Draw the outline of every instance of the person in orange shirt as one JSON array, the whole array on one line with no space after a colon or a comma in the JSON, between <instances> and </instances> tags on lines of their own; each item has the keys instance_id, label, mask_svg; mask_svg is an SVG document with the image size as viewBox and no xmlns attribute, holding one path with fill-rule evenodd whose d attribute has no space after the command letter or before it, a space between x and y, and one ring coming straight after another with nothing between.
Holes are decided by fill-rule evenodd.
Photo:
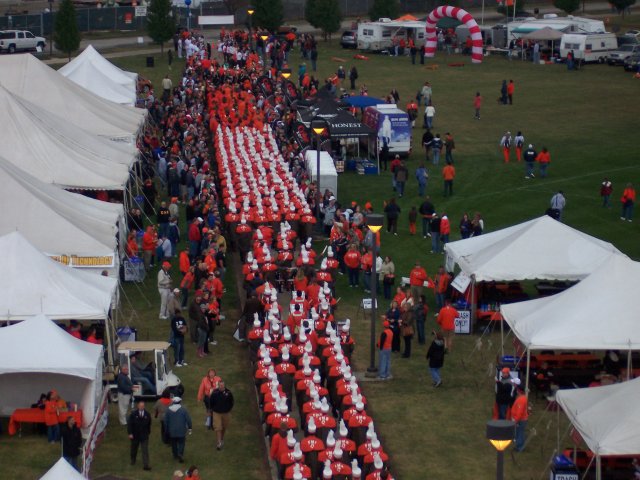
<instances>
[{"instance_id":1,"label":"person in orange shirt","mask_svg":"<svg viewBox=\"0 0 640 480\"><path fill-rule=\"evenodd\" d=\"M517 390L517 396L511 408L511 419L516 423L515 436L515 452L523 452L526 441L525 433L529 415L528 399L524 391L521 386L521 382L519 378L514 378L512 381Z\"/></svg>"},{"instance_id":2,"label":"person in orange shirt","mask_svg":"<svg viewBox=\"0 0 640 480\"><path fill-rule=\"evenodd\" d=\"M379 352L379 362L378 379L385 380L391 379L391 372L390 368L391 358L391 348L394 334L390 327L390 322L386 320L382 323L384 328L380 336L378 344Z\"/></svg>"},{"instance_id":3,"label":"person in orange shirt","mask_svg":"<svg viewBox=\"0 0 640 480\"><path fill-rule=\"evenodd\" d=\"M206 412L205 422L208 429L212 429L212 420L211 416L212 412L210 406L210 397L212 392L216 389L221 378L216 374L216 370L211 367L208 371L206 376L202 378L197 395L198 402L203 402Z\"/></svg>"},{"instance_id":4,"label":"person in orange shirt","mask_svg":"<svg viewBox=\"0 0 640 480\"><path fill-rule=\"evenodd\" d=\"M445 343L445 347L450 353L452 349L453 337L455 334L455 319L458 317L459 313L456 309L451 306L449 300L445 300L445 305L439 312L437 318L437 322L440 326Z\"/></svg>"},{"instance_id":5,"label":"person in orange shirt","mask_svg":"<svg viewBox=\"0 0 640 480\"><path fill-rule=\"evenodd\" d=\"M348 272L349 287L359 287L359 275L361 260L361 255L358 249L356 244L352 244L349 249L344 256L344 262L347 268Z\"/></svg>"},{"instance_id":6,"label":"person in orange shirt","mask_svg":"<svg viewBox=\"0 0 640 480\"><path fill-rule=\"evenodd\" d=\"M59 413L60 413L59 406L59 398L56 390L51 390L48 394L44 406L44 414L45 424L47 427L47 437L50 444L59 441L60 436Z\"/></svg>"},{"instance_id":7,"label":"person in orange shirt","mask_svg":"<svg viewBox=\"0 0 640 480\"><path fill-rule=\"evenodd\" d=\"M456 173L455 168L449 160L443 169L442 174L444 182L444 195L445 197L453 195L453 183Z\"/></svg>"},{"instance_id":8,"label":"person in orange shirt","mask_svg":"<svg viewBox=\"0 0 640 480\"><path fill-rule=\"evenodd\" d=\"M508 82L510 83L507 86L507 92L509 106L513 104L513 97L515 90L515 85L513 80L512 79Z\"/></svg>"},{"instance_id":9,"label":"person in orange shirt","mask_svg":"<svg viewBox=\"0 0 640 480\"><path fill-rule=\"evenodd\" d=\"M627 183L621 199L622 205L622 211L621 220L627 220L628 222L632 222L633 210L635 202L636 197L636 193L632 183Z\"/></svg>"},{"instance_id":10,"label":"person in orange shirt","mask_svg":"<svg viewBox=\"0 0 640 480\"><path fill-rule=\"evenodd\" d=\"M157 235L154 230L153 226L148 226L143 236L142 241L142 245L144 260L144 266L147 271L153 266L153 259L156 247Z\"/></svg>"},{"instance_id":11,"label":"person in orange shirt","mask_svg":"<svg viewBox=\"0 0 640 480\"><path fill-rule=\"evenodd\" d=\"M547 168L550 161L550 154L547 148L543 147L540 153L537 154L536 160L539 164L539 171L541 179L547 177Z\"/></svg>"},{"instance_id":12,"label":"person in orange shirt","mask_svg":"<svg viewBox=\"0 0 640 480\"><path fill-rule=\"evenodd\" d=\"M410 280L411 294L416 303L419 299L420 295L422 295L424 282L428 279L426 270L422 267L417 260L414 267L410 273Z\"/></svg>"},{"instance_id":13,"label":"person in orange shirt","mask_svg":"<svg viewBox=\"0 0 640 480\"><path fill-rule=\"evenodd\" d=\"M446 293L451 280L450 276L445 270L443 266L440 266L436 275L435 282L435 289L436 305L438 309L442 309L444 306Z\"/></svg>"}]
</instances>

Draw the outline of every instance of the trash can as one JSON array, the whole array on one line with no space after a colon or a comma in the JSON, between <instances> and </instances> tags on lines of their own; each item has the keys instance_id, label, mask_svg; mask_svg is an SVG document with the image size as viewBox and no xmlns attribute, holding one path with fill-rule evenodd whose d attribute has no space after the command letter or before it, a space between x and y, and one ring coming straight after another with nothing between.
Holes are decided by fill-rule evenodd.
<instances>
[{"instance_id":1,"label":"trash can","mask_svg":"<svg viewBox=\"0 0 640 480\"><path fill-rule=\"evenodd\" d=\"M146 59L146 65L148 68L152 68L154 67L154 63L155 61L153 56L147 56Z\"/></svg>"},{"instance_id":2,"label":"trash can","mask_svg":"<svg viewBox=\"0 0 640 480\"><path fill-rule=\"evenodd\" d=\"M576 466L564 455L559 455L554 457L550 473L550 480L580 480L580 473Z\"/></svg>"}]
</instances>

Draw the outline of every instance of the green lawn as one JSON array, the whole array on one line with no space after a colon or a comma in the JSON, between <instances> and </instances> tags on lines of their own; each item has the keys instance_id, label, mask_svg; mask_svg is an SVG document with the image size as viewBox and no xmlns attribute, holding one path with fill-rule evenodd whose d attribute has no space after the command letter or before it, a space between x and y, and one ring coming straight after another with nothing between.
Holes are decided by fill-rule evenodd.
<instances>
[{"instance_id":1,"label":"green lawn","mask_svg":"<svg viewBox=\"0 0 640 480\"><path fill-rule=\"evenodd\" d=\"M354 52L339 49L336 44L320 45L319 78L328 77L339 66L331 57L346 58L345 68L356 62L362 82L367 84L370 95L385 96L393 86L400 91L402 108L427 79L434 86L435 132L451 131L457 142L455 196L444 200L439 172L432 169L428 190L439 212L447 212L452 222L452 240L458 239L457 224L463 212L482 212L488 232L543 214L553 193L562 188L567 198L566 223L613 243L632 258L639 258L638 224L619 221L619 199L624 183L640 181L636 148L639 81L619 68L591 65L578 72L569 72L562 66L540 66L488 57L482 65L472 65L467 57L447 58L439 53L430 63L439 64L437 71L411 65L408 59L371 55L369 62L352 60ZM492 379L490 367L498 350L499 338L496 334L478 340L479 336L457 337L454 352L445 360L443 388L433 390L424 359L425 347L416 348L411 359L392 358L393 382L363 384L373 416L397 477L402 480L459 478L466 479L490 479L494 477L494 453L484 438L484 426L492 407ZM227 322L222 328L211 360L195 360L195 347L187 346L188 367L176 371L186 385L185 402L194 419L194 433L187 443L187 462L199 465L204 478L237 479L261 479L268 478L246 350L230 338L236 314L233 276L227 275ZM410 207L419 205L413 171L424 156L419 148L422 131L419 121L414 133L414 151L407 163L412 174L405 197L398 201L403 210L398 238L383 233L382 252L393 257L398 273L407 274L415 258L421 260L431 275L444 258L429 254L430 247L421 236L409 237L406 215ZM128 441L117 423L117 412L112 408L112 421L94 462L93 477L108 472L131 478L166 479L175 467L166 448L159 444L157 424L151 451L153 470L150 474L128 465ZM224 452L215 452L213 433L204 431L202 409L195 401L196 385L209 366L216 367L238 399L232 427ZM536 431L526 452L506 461L506 477L513 480L540 479L556 442L556 414L543 414L543 406L537 403L529 425ZM10 478L36 478L50 466L60 451L45 444L44 439L27 433L23 438L0 437L0 465L12 464ZM514 162L504 165L497 145L501 135L504 130L522 130L528 143L550 148L552 161L547 179L524 180L524 165ZM123 300L123 322L138 327L143 339L167 339L168 325L157 319L158 297L153 273L142 288L151 303L151 307L131 284L124 287L131 304ZM389 173L368 177L345 172L339 179L339 200L344 203L371 200L377 211L392 194ZM356 370L364 370L369 363L368 320L357 314L357 306L364 293L346 288L346 278L338 279L339 318L351 317L358 344L354 358ZM144 68L144 56L119 59L116 63L128 70L138 71L157 85L167 71L165 56L156 55L156 68ZM516 82L515 105L510 107L496 104L501 80L512 79ZM600 208L599 184L605 175L614 183L613 209ZM485 98L481 121L474 121L472 102L476 90ZM294 53L290 65L296 73L300 57ZM175 62L171 73L176 81L181 70ZM461 61L465 67L447 67ZM433 296L427 297L433 309Z\"/></svg>"}]
</instances>

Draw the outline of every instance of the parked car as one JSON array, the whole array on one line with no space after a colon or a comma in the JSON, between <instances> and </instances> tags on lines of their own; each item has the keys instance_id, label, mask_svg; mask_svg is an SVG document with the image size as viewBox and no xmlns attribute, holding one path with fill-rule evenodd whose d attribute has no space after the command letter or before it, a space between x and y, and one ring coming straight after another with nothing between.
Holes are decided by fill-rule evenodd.
<instances>
[{"instance_id":1,"label":"parked car","mask_svg":"<svg viewBox=\"0 0 640 480\"><path fill-rule=\"evenodd\" d=\"M340 44L343 48L357 48L357 32L354 30L348 30L344 31L341 37Z\"/></svg>"},{"instance_id":2,"label":"parked car","mask_svg":"<svg viewBox=\"0 0 640 480\"><path fill-rule=\"evenodd\" d=\"M640 53L640 44L627 44L622 46L617 50L609 53L607 60L608 65L623 65L626 60L633 55Z\"/></svg>"},{"instance_id":3,"label":"parked car","mask_svg":"<svg viewBox=\"0 0 640 480\"><path fill-rule=\"evenodd\" d=\"M625 60L624 64L624 68L626 71L630 71L637 72L640 65L640 54L634 54Z\"/></svg>"},{"instance_id":4,"label":"parked car","mask_svg":"<svg viewBox=\"0 0 640 480\"><path fill-rule=\"evenodd\" d=\"M5 51L9 53L14 53L17 51L22 51L35 50L39 47L42 51L46 45L46 38L34 36L30 31L14 30L5 30L0 32L0 52Z\"/></svg>"}]
</instances>

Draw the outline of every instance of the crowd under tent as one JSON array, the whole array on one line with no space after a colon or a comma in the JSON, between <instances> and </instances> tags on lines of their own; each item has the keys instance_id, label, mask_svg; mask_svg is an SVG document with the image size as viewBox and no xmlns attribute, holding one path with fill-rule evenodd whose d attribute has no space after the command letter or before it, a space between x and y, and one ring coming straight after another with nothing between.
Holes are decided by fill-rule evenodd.
<instances>
[{"instance_id":1,"label":"crowd under tent","mask_svg":"<svg viewBox=\"0 0 640 480\"><path fill-rule=\"evenodd\" d=\"M556 395L556 400L588 447L596 456L596 476L598 480L602 479L601 456L617 456L640 455L640 404L637 400L640 396L640 378L629 381L612 385L570 390L559 390Z\"/></svg>"},{"instance_id":2,"label":"crowd under tent","mask_svg":"<svg viewBox=\"0 0 640 480\"><path fill-rule=\"evenodd\" d=\"M147 111L143 109L119 105L99 97L72 82L30 54L0 55L0 84L13 93L36 104L42 108L63 118L67 121L90 132L113 140L133 142L145 120Z\"/></svg>"},{"instance_id":3,"label":"crowd under tent","mask_svg":"<svg viewBox=\"0 0 640 480\"><path fill-rule=\"evenodd\" d=\"M501 314L515 335L527 350L527 371L528 373L531 350L629 350L627 370L631 370L631 351L640 350L640 305L636 302L637 286L640 281L640 263L633 261L622 255L613 255L591 274L577 284L566 290L553 296L501 306Z\"/></svg>"},{"instance_id":4,"label":"crowd under tent","mask_svg":"<svg viewBox=\"0 0 640 480\"><path fill-rule=\"evenodd\" d=\"M11 415L15 409L28 407L43 393L55 388L64 400L78 404L83 413L82 428L88 427L93 420L102 392L103 346L76 339L42 314L22 322L0 329L0 396L3 400L0 406L0 415L7 416Z\"/></svg>"},{"instance_id":5,"label":"crowd under tent","mask_svg":"<svg viewBox=\"0 0 640 480\"><path fill-rule=\"evenodd\" d=\"M137 74L125 71L116 66L101 55L93 46L89 45L83 52L58 70L60 74L87 90L102 98L121 105L135 106L137 95Z\"/></svg>"},{"instance_id":6,"label":"crowd under tent","mask_svg":"<svg viewBox=\"0 0 640 480\"><path fill-rule=\"evenodd\" d=\"M125 226L123 204L104 202L66 191L55 186L43 182L23 171L0 156L0 183L4 186L0 191L0 202L4 208L3 214L0 218L0 236L19 230L37 249L63 264L79 268L85 268L98 273L107 270L112 277L117 275L119 266L118 247L118 236L122 245L124 245Z\"/></svg>"},{"instance_id":7,"label":"crowd under tent","mask_svg":"<svg viewBox=\"0 0 640 480\"><path fill-rule=\"evenodd\" d=\"M75 126L69 124L62 118L48 112L27 101L21 99L0 86L0 122L4 126L0 131L0 139L6 159L46 183L55 184L63 188L80 189L123 190L129 179L129 169L136 157L134 151L128 150L127 145L120 146L114 142L97 138Z\"/></svg>"}]
</instances>

